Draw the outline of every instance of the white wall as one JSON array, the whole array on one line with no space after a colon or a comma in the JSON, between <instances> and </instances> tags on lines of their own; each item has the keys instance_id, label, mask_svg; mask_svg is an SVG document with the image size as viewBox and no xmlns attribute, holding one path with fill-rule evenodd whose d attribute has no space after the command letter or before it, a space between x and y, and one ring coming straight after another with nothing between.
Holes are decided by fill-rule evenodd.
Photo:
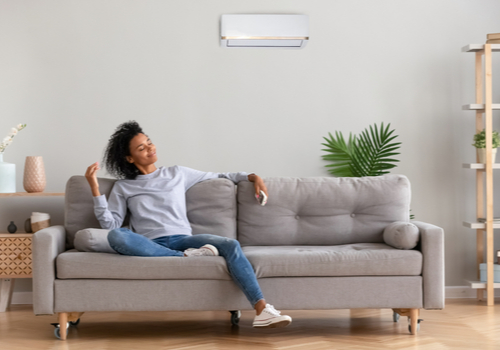
<instances>
[{"instance_id":1,"label":"white wall","mask_svg":"<svg viewBox=\"0 0 500 350\"><path fill-rule=\"evenodd\" d=\"M40 155L44 157L48 182L46 191L62 191L69 176L83 173L88 165L100 159L108 138L118 124L131 119L137 120L157 145L160 165L183 165L206 171L254 171L263 176L329 176L321 158L323 137L336 130L357 133L372 123L391 123L403 142L400 166L393 171L410 177L413 190L412 211L417 218L443 227L446 233L446 285L451 286L464 285L464 279L475 277L475 232L462 227L461 220L474 218L474 173L461 168L461 162L473 162L474 113L461 111L461 105L474 101L474 54L461 53L460 48L468 43L483 43L487 33L499 32L500 1L395 1L332 1L326 0L304 1L130 1L36 1L0 0L0 138L19 122L28 124L5 153L5 161L17 163L18 190L21 191L25 156ZM223 13L296 13L310 15L310 42L304 50L225 50L218 47L219 19ZM0 200L0 232L13 220L20 226L32 211L50 212L53 224L63 224L63 198L5 198ZM30 280L20 280L15 291L31 291Z\"/></svg>"}]
</instances>

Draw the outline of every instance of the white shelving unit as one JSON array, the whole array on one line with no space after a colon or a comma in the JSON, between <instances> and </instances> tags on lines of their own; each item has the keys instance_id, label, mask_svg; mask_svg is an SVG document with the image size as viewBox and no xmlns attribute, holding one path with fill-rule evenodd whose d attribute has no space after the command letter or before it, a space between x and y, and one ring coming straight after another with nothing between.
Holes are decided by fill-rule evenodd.
<instances>
[{"instance_id":1,"label":"white shelving unit","mask_svg":"<svg viewBox=\"0 0 500 350\"><path fill-rule=\"evenodd\" d=\"M464 221L463 224L464 226L472 229L481 230L485 230L486 228L486 224L481 222L476 222ZM494 222L493 225L493 229L500 229L500 222Z\"/></svg>"},{"instance_id":2,"label":"white shelving unit","mask_svg":"<svg viewBox=\"0 0 500 350\"><path fill-rule=\"evenodd\" d=\"M478 170L479 169L484 170L485 168L485 164L483 163L464 163L463 166L463 168L474 169ZM500 169L500 163L495 163L493 164L492 165L492 169Z\"/></svg>"},{"instance_id":3,"label":"white shelving unit","mask_svg":"<svg viewBox=\"0 0 500 350\"><path fill-rule=\"evenodd\" d=\"M478 289L485 289L487 284L485 282L475 281L467 281L471 286L471 288ZM500 288L500 283L494 283L494 288Z\"/></svg>"},{"instance_id":4,"label":"white shelving unit","mask_svg":"<svg viewBox=\"0 0 500 350\"><path fill-rule=\"evenodd\" d=\"M463 105L462 110L475 111L476 119L476 134L484 129L486 134L486 163L469 163L463 164L463 168L476 170L476 218L486 218L485 222L466 221L462 225L476 230L477 264L477 278L480 278L479 264L484 263L484 256L486 251L487 277L487 282L473 281L467 281L471 288L477 289L477 299L483 300L485 290L487 294L487 306L494 306L494 288L500 288L500 283L494 283L494 240L493 229L500 229L500 222L493 222L493 169L500 169L500 164L492 164L492 124L493 110L500 110L500 104L492 104L492 52L500 52L500 44L471 44L462 48L462 52L475 52L475 80L476 100L474 104Z\"/></svg>"},{"instance_id":5,"label":"white shelving unit","mask_svg":"<svg viewBox=\"0 0 500 350\"><path fill-rule=\"evenodd\" d=\"M462 108L464 110L483 110L485 109L485 105L483 104L470 104L466 105L463 105ZM500 104L492 104L492 109L495 110L499 110L500 108Z\"/></svg>"},{"instance_id":6,"label":"white shelving unit","mask_svg":"<svg viewBox=\"0 0 500 350\"><path fill-rule=\"evenodd\" d=\"M491 52L500 52L500 44L470 44L462 48L462 52L478 52L482 54L484 53L485 45L489 45L491 49Z\"/></svg>"}]
</instances>

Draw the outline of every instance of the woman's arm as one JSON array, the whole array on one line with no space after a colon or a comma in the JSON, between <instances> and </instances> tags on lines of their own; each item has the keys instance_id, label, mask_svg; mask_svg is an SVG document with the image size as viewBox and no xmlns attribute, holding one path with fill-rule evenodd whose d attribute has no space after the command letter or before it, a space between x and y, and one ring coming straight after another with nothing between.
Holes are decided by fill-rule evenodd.
<instances>
[{"instance_id":1,"label":"woman's arm","mask_svg":"<svg viewBox=\"0 0 500 350\"><path fill-rule=\"evenodd\" d=\"M98 162L96 162L88 167L87 172L86 170L85 176L91 188L92 194L95 197L100 196L99 187L97 179L97 170L99 170Z\"/></svg>"},{"instance_id":2,"label":"woman's arm","mask_svg":"<svg viewBox=\"0 0 500 350\"><path fill-rule=\"evenodd\" d=\"M248 175L248 181L253 182L254 184L256 196L258 199L260 195L260 190L261 190L265 193L268 198L269 196L269 195L267 191L267 187L266 187L262 178L255 174L252 174Z\"/></svg>"},{"instance_id":3,"label":"woman's arm","mask_svg":"<svg viewBox=\"0 0 500 350\"><path fill-rule=\"evenodd\" d=\"M237 173L224 173L204 172L189 168L188 167L178 166L179 170L183 172L184 177L186 186L186 191L196 183L210 179L221 178L225 178L229 179L235 183L242 181L249 181L254 183L256 197L260 196L260 190L264 191L265 195L269 197L266 187L262 178L254 173L239 172Z\"/></svg>"},{"instance_id":4,"label":"woman's arm","mask_svg":"<svg viewBox=\"0 0 500 350\"><path fill-rule=\"evenodd\" d=\"M103 229L112 229L121 227L123 223L127 210L126 201L122 195L118 193L116 183L109 196L109 204L105 196L100 194L97 178L97 170L99 170L98 164L97 162L88 167L85 176L91 188L94 204L94 213L100 224Z\"/></svg>"},{"instance_id":5,"label":"woman's arm","mask_svg":"<svg viewBox=\"0 0 500 350\"><path fill-rule=\"evenodd\" d=\"M126 202L123 196L116 191L116 182L109 196L109 204L104 194L96 197L93 197L94 201L94 213L100 224L102 229L113 229L121 227L125 218L127 209Z\"/></svg>"},{"instance_id":6,"label":"woman's arm","mask_svg":"<svg viewBox=\"0 0 500 350\"><path fill-rule=\"evenodd\" d=\"M228 179L232 181L236 184L241 181L248 181L248 173L244 172L230 173L225 173L205 172L182 166L177 166L183 177L186 192L190 187L202 181L219 178L224 178Z\"/></svg>"}]
</instances>

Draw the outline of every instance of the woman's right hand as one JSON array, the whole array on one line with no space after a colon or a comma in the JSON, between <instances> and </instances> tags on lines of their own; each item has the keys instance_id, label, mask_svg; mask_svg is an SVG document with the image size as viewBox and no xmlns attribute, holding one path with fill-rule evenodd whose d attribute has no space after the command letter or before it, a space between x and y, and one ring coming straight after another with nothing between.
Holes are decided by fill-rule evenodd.
<instances>
[{"instance_id":1,"label":"woman's right hand","mask_svg":"<svg viewBox=\"0 0 500 350\"><path fill-rule=\"evenodd\" d=\"M85 176L91 188L93 196L100 196L99 187L99 185L97 179L97 170L100 170L98 162L96 162L88 167Z\"/></svg>"}]
</instances>

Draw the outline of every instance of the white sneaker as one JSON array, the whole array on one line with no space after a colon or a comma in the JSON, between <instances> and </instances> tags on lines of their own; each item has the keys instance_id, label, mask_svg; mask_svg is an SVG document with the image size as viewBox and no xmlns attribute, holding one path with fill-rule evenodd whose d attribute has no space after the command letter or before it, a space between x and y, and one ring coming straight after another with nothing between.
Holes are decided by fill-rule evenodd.
<instances>
[{"instance_id":1,"label":"white sneaker","mask_svg":"<svg viewBox=\"0 0 500 350\"><path fill-rule=\"evenodd\" d=\"M284 315L280 315L282 314L271 305L267 303L265 308L260 315L256 315L253 322L253 327L258 328L276 328L288 326L292 320L290 316Z\"/></svg>"},{"instance_id":2,"label":"white sneaker","mask_svg":"<svg viewBox=\"0 0 500 350\"><path fill-rule=\"evenodd\" d=\"M184 251L185 256L189 257L210 256L218 256L219 254L218 250L215 246L208 244L206 244L198 249L190 248Z\"/></svg>"}]
</instances>

